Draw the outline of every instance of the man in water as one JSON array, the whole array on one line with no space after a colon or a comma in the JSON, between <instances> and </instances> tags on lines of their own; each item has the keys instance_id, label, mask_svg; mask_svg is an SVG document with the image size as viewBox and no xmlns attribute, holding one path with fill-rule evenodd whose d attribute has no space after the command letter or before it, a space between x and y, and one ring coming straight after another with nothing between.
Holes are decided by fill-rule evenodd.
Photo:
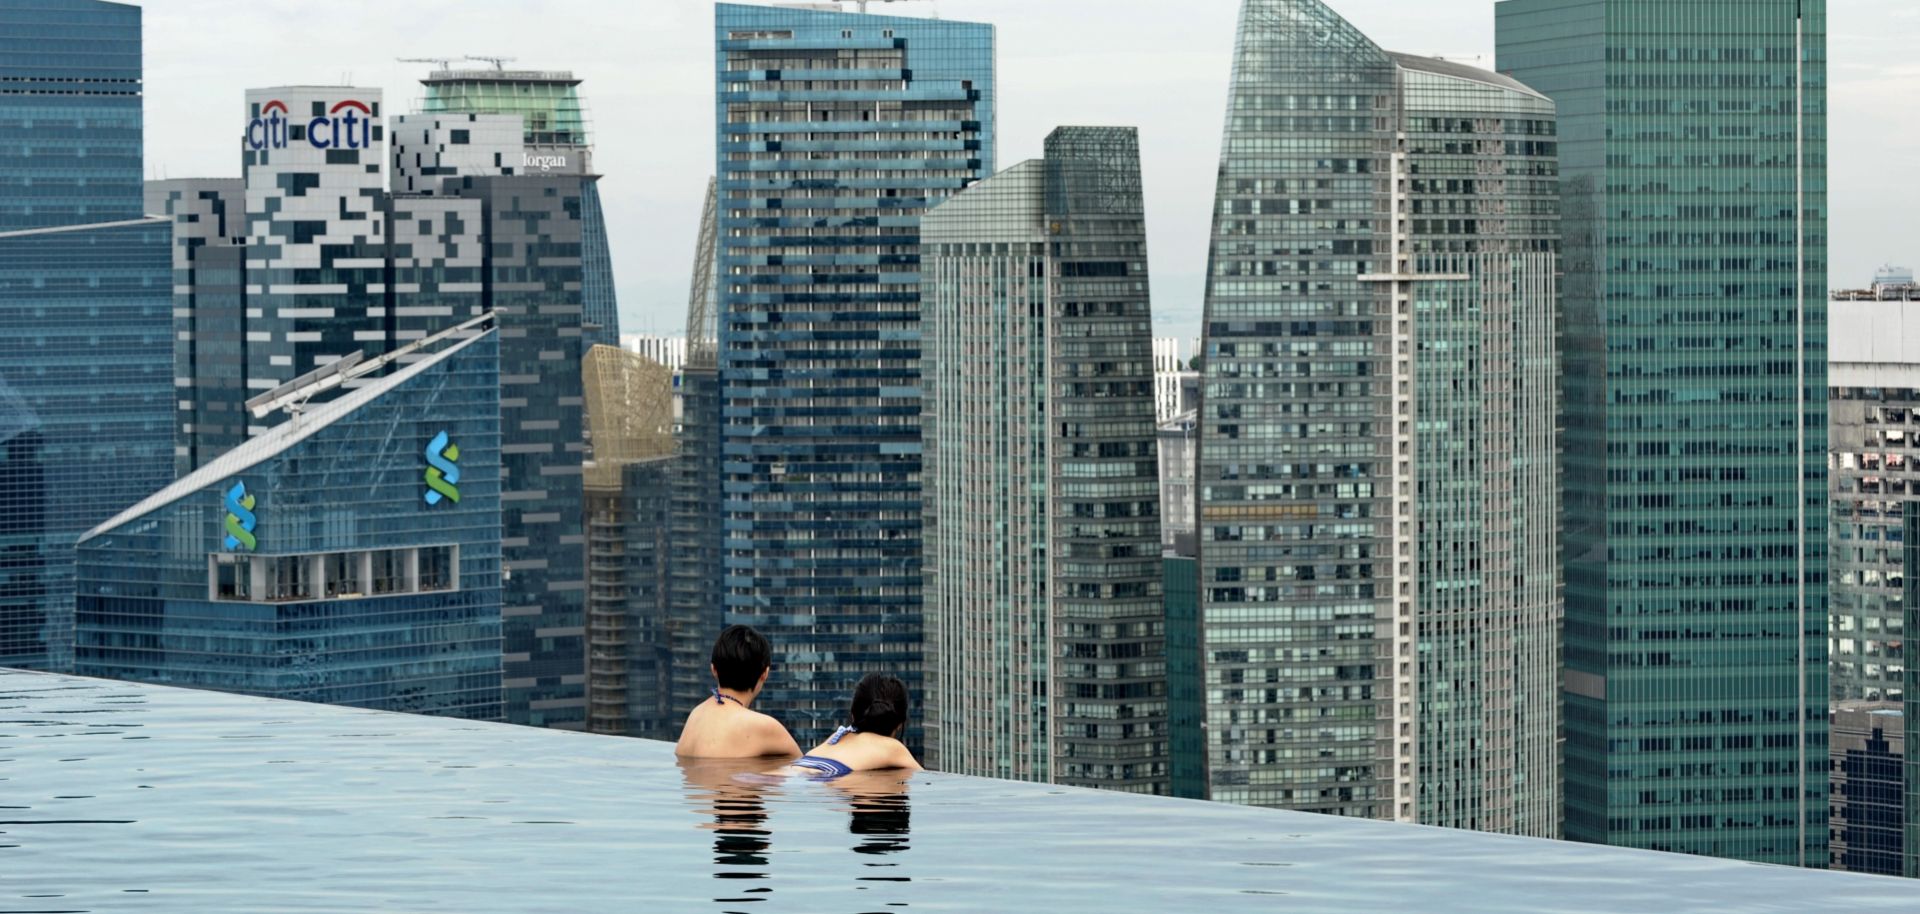
<instances>
[{"instance_id":1,"label":"man in water","mask_svg":"<svg viewBox=\"0 0 1920 914\"><path fill-rule=\"evenodd\" d=\"M732 625L722 632L714 645L710 669L716 681L712 699L703 701L689 713L675 751L682 758L751 758L769 756L798 756L801 749L780 721L750 708L763 688L770 671L771 648L766 638L747 625Z\"/></svg>"}]
</instances>

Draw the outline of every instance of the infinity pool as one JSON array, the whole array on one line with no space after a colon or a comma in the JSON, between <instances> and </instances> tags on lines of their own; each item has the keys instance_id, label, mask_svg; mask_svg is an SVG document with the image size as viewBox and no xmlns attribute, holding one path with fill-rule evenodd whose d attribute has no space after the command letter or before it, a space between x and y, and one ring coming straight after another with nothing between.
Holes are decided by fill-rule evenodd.
<instances>
[{"instance_id":1,"label":"infinity pool","mask_svg":"<svg viewBox=\"0 0 1920 914\"><path fill-rule=\"evenodd\" d=\"M1920 883L1153 798L934 774L856 776L829 785L763 777L766 764L680 767L661 743L399 715L41 674L0 671L0 912L884 912L889 911L1216 912L1920 912Z\"/></svg>"}]
</instances>

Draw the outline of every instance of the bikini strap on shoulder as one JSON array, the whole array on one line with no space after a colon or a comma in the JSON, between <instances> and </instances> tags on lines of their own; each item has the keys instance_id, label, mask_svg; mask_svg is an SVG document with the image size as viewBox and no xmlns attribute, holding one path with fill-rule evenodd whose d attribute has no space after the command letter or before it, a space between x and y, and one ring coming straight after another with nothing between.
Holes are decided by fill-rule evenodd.
<instances>
[{"instance_id":1,"label":"bikini strap on shoulder","mask_svg":"<svg viewBox=\"0 0 1920 914\"><path fill-rule=\"evenodd\" d=\"M856 728L852 726L840 726L835 732L827 741L827 745L837 745L843 736L849 734L858 732Z\"/></svg>"}]
</instances>

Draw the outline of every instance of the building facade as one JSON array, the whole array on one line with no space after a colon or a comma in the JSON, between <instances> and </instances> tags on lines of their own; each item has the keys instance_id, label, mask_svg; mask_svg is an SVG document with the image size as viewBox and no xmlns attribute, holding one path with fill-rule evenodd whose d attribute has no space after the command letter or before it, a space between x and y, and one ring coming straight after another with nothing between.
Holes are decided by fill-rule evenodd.
<instances>
[{"instance_id":1,"label":"building facade","mask_svg":"<svg viewBox=\"0 0 1920 914\"><path fill-rule=\"evenodd\" d=\"M508 174L545 176L574 175L581 182L577 191L581 229L581 259L582 347L617 345L620 338L618 305L604 212L598 186L600 175L593 167L587 108L577 89L581 81L568 72L494 69L435 71L422 81L425 91L422 114L475 114L517 117L522 123L521 142L503 153L500 163Z\"/></svg>"},{"instance_id":2,"label":"building facade","mask_svg":"<svg viewBox=\"0 0 1920 914\"><path fill-rule=\"evenodd\" d=\"M1901 703L1841 701L1834 705L1831 729L1829 838L1832 869L1892 876L1902 876L1914 852L1905 845L1905 784L1906 728Z\"/></svg>"},{"instance_id":3,"label":"building facade","mask_svg":"<svg viewBox=\"0 0 1920 914\"><path fill-rule=\"evenodd\" d=\"M994 171L994 40L990 25L723 3L716 6L719 380L723 404L726 621L756 624L773 640L782 674L759 699L806 743L824 737L844 717L851 688L869 671L902 676L918 703L922 691L919 219L928 208ZM921 742L917 718L907 735L910 746Z\"/></svg>"},{"instance_id":4,"label":"building facade","mask_svg":"<svg viewBox=\"0 0 1920 914\"><path fill-rule=\"evenodd\" d=\"M1920 500L1920 362L1920 290L1910 285L1877 284L1872 290L1836 293L1828 303L1828 454L1831 692L1833 701L1901 701L1904 696L1904 553L1900 531L1905 503Z\"/></svg>"},{"instance_id":5,"label":"building facade","mask_svg":"<svg viewBox=\"0 0 1920 914\"><path fill-rule=\"evenodd\" d=\"M174 445L174 477L182 476L246 440L248 425L244 403L256 392L247 387L245 249L246 231L244 179L173 179L146 183L146 213L169 220L173 228L172 256L175 390L178 412Z\"/></svg>"},{"instance_id":6,"label":"building facade","mask_svg":"<svg viewBox=\"0 0 1920 914\"><path fill-rule=\"evenodd\" d=\"M723 629L724 597L723 497L720 488L723 417L718 369L718 216L717 181L709 180L691 268L685 335L688 342L687 360L679 374L680 415L675 434L677 459L672 470L669 532L673 561L669 566L667 630L671 702L682 713L707 696L713 684L708 665L713 643Z\"/></svg>"},{"instance_id":7,"label":"building facade","mask_svg":"<svg viewBox=\"0 0 1920 914\"><path fill-rule=\"evenodd\" d=\"M1515 80L1466 66L1383 51L1317 0L1249 0L1243 5L1217 199L1206 307L1198 463L1199 575L1207 682L1207 775L1212 799L1536 835L1558 833L1558 651L1553 354L1557 227L1553 104Z\"/></svg>"},{"instance_id":8,"label":"building facade","mask_svg":"<svg viewBox=\"0 0 1920 914\"><path fill-rule=\"evenodd\" d=\"M173 372L171 367L170 230L166 221L143 216L142 11L136 6L92 0L0 0L0 174L0 666L67 669L72 661L73 547L77 535L169 481L172 469Z\"/></svg>"},{"instance_id":9,"label":"building facade","mask_svg":"<svg viewBox=\"0 0 1920 914\"><path fill-rule=\"evenodd\" d=\"M1021 163L938 204L922 219L922 342L928 759L943 771L1164 794L1169 792L1165 630L1144 209L1136 132L1130 128L1064 127L1048 135L1045 158Z\"/></svg>"},{"instance_id":10,"label":"building facade","mask_svg":"<svg viewBox=\"0 0 1920 914\"><path fill-rule=\"evenodd\" d=\"M667 367L676 373L687 363L688 341L685 336L666 336L651 334L630 334L622 337L621 346L626 349Z\"/></svg>"},{"instance_id":11,"label":"building facade","mask_svg":"<svg viewBox=\"0 0 1920 914\"><path fill-rule=\"evenodd\" d=\"M501 718L500 397L497 330L448 341L437 353L347 395L288 419L120 513L80 539L76 667L82 675L179 685L342 705L487 720Z\"/></svg>"},{"instance_id":12,"label":"building facade","mask_svg":"<svg viewBox=\"0 0 1920 914\"><path fill-rule=\"evenodd\" d=\"M1703 0L1682 4L1637 0L1512 0L1498 4L1498 67L1558 101L1565 233L1563 323L1567 615L1566 835L1574 840L1818 867L1826 862L1827 577L1826 438L1826 4L1817 0Z\"/></svg>"}]
</instances>

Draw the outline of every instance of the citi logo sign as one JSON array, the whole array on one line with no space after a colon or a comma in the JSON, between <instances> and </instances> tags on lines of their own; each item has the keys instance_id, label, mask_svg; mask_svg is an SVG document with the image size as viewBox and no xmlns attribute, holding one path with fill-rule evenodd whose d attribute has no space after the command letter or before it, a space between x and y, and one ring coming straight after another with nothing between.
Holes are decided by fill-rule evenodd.
<instances>
[{"instance_id":1,"label":"citi logo sign","mask_svg":"<svg viewBox=\"0 0 1920 914\"><path fill-rule=\"evenodd\" d=\"M429 443L425 451L425 458L429 465L424 476L427 489L423 497L427 505L436 505L445 500L457 504L461 498L457 484L460 478L460 471L457 462L460 453L458 447L450 442L447 432L441 430Z\"/></svg>"},{"instance_id":2,"label":"citi logo sign","mask_svg":"<svg viewBox=\"0 0 1920 914\"><path fill-rule=\"evenodd\" d=\"M256 497L247 492L244 482L236 481L232 488L227 491L224 498L225 513L223 546L228 551L238 550L253 551L257 545L257 539L254 533L258 519L253 510L257 503Z\"/></svg>"},{"instance_id":3,"label":"citi logo sign","mask_svg":"<svg viewBox=\"0 0 1920 914\"><path fill-rule=\"evenodd\" d=\"M372 130L374 118L368 105L356 100L346 100L334 104L327 114L315 116L300 128L291 117L286 104L276 98L261 106L260 114L249 121L246 133L247 144L251 150L286 149L295 130L300 129L304 141L316 149L371 149L373 144Z\"/></svg>"}]
</instances>

